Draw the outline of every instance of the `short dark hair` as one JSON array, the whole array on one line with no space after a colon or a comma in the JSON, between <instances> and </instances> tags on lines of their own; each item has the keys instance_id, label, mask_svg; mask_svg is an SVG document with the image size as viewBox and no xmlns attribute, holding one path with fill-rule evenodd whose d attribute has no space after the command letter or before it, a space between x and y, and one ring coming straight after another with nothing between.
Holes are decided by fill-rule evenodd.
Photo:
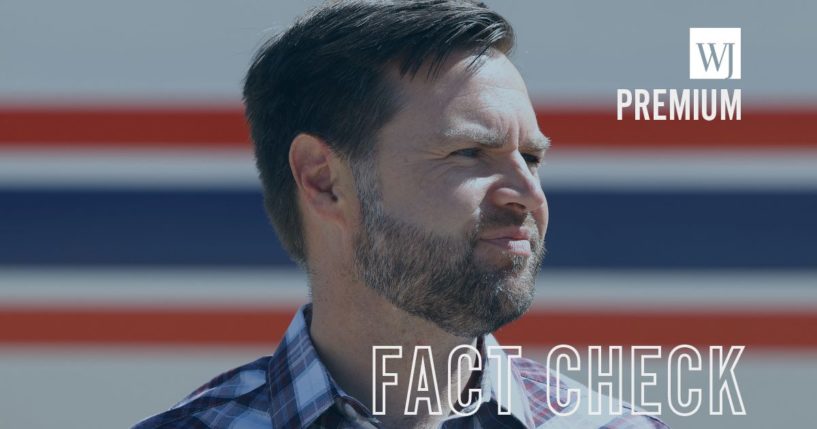
<instances>
[{"instance_id":1,"label":"short dark hair","mask_svg":"<svg viewBox=\"0 0 817 429\"><path fill-rule=\"evenodd\" d=\"M295 183L287 160L291 143L299 133L307 133L324 139L335 153L351 164L362 159L374 149L374 135L399 110L398 93L394 84L387 79L386 72L391 64L397 65L401 77L409 74L412 78L427 61L431 78L450 54L456 51L471 51L479 57L492 48L508 54L514 45L513 28L504 18L480 2L464 0L407 0L371 1L333 1L314 9L288 29L265 44L256 55L246 76L243 95L257 162L263 187L265 208L282 244L296 262L306 264L306 254L301 215L298 209Z\"/></svg>"}]
</instances>

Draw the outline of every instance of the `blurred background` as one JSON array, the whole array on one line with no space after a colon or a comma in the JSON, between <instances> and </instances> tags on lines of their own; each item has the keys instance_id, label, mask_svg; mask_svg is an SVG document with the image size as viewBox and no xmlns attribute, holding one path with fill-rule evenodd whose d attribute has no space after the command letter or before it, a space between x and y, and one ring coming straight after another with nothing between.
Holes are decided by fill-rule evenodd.
<instances>
[{"instance_id":1,"label":"blurred background","mask_svg":"<svg viewBox=\"0 0 817 429\"><path fill-rule=\"evenodd\" d=\"M316 2L278 1L147 0L139 2L80 0L74 2L4 0L0 2L0 428L122 428L164 409L219 372L273 352L296 307L307 300L306 280L283 252L265 218L240 101L241 80L257 47ZM707 416L706 407L692 417L673 416L665 406L664 419L677 428L745 428L799 425L811 421L817 370L817 74L817 3L801 0L777 1L598 2L544 1L487 2L510 19L519 36L513 59L528 83L542 131L554 141L541 175L550 205L549 253L539 279L536 305L527 316L496 334L506 344L523 344L525 354L541 360L551 344L618 344L695 345L746 345L737 372L747 416ZM741 122L658 122L615 120L617 88L742 88L743 112ZM689 81L689 27L742 27L743 80ZM650 398L666 399L665 365L658 363L659 385Z\"/></svg>"}]
</instances>

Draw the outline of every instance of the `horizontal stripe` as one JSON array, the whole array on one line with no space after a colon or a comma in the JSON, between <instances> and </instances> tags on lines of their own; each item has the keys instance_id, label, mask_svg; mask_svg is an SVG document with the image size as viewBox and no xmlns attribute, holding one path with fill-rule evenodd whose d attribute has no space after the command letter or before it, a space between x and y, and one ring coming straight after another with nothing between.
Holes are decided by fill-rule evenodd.
<instances>
[{"instance_id":1,"label":"horizontal stripe","mask_svg":"<svg viewBox=\"0 0 817 429\"><path fill-rule=\"evenodd\" d=\"M546 267L583 268L677 268L814 269L817 265L817 222L817 192L696 192L548 191L551 210ZM266 220L259 191L207 191L147 192L86 191L0 191L3 241L0 245L0 265L129 266L292 266Z\"/></svg>"},{"instance_id":2,"label":"horizontal stripe","mask_svg":"<svg viewBox=\"0 0 817 429\"><path fill-rule=\"evenodd\" d=\"M27 308L58 307L63 309L88 307L110 309L138 306L148 308L209 308L221 306L255 309L290 308L307 300L309 287L305 273L296 268L165 269L89 268L38 268L0 268L0 304L18 309ZM534 308L541 310L557 310L572 309L583 312L595 309L628 311L638 309L681 311L698 310L729 312L768 311L817 311L817 270L808 271L686 270L601 270L593 271L546 268L538 274Z\"/></svg>"},{"instance_id":3,"label":"horizontal stripe","mask_svg":"<svg viewBox=\"0 0 817 429\"><path fill-rule=\"evenodd\" d=\"M544 190L564 190L603 189L615 191L651 190L663 192L678 190L725 191L732 190L755 191L770 191L817 190L817 150L774 150L758 151L748 150L710 151L677 150L673 151L592 149L588 150L554 150L546 156L545 164L539 172Z\"/></svg>"},{"instance_id":4,"label":"horizontal stripe","mask_svg":"<svg viewBox=\"0 0 817 429\"><path fill-rule=\"evenodd\" d=\"M188 147L210 146L227 147L248 147L249 138L241 108L233 106L192 107L188 108L155 106L130 107L122 105L88 107L34 107L10 106L0 107L0 145L31 146L89 146ZM543 132L559 144L583 147L681 147L686 148L813 147L817 146L817 106L765 109L758 107L744 109L741 121L616 121L615 105L611 102L609 107L589 107L585 109L557 109L551 106L537 107L537 119Z\"/></svg>"},{"instance_id":5,"label":"horizontal stripe","mask_svg":"<svg viewBox=\"0 0 817 429\"><path fill-rule=\"evenodd\" d=\"M200 189L261 189L258 174L249 148L230 149L218 148L212 149L189 148L184 150L174 149L143 149L135 150L87 149L69 150L62 148L56 150L0 150L0 188L15 189L59 188L64 189L161 189L165 188Z\"/></svg>"},{"instance_id":6,"label":"horizontal stripe","mask_svg":"<svg viewBox=\"0 0 817 429\"><path fill-rule=\"evenodd\" d=\"M578 346L592 344L649 345L665 345L689 344L701 346L716 344L730 345L741 344L751 348L817 348L817 312L800 313L668 312L619 312L595 310L591 312L569 311L532 312L498 331L497 336L504 344L522 344L530 346L569 344ZM80 309L30 309L0 308L0 344L53 344L218 345L229 346L234 345L275 344L290 322L294 309L265 311L241 309L217 308L206 310L136 308L109 310L92 308Z\"/></svg>"},{"instance_id":7,"label":"horizontal stripe","mask_svg":"<svg viewBox=\"0 0 817 429\"><path fill-rule=\"evenodd\" d=\"M573 344L580 345L603 344L674 346L680 344L689 344L698 346L713 345L745 345L750 348L767 347L817 347L817 313L761 313L755 312L742 314L713 312L674 313L670 312L633 314L597 311L585 313L572 312L556 313L534 313L527 315L512 325L500 330L497 335L505 344Z\"/></svg>"},{"instance_id":8,"label":"horizontal stripe","mask_svg":"<svg viewBox=\"0 0 817 429\"><path fill-rule=\"evenodd\" d=\"M540 129L557 142L563 142L572 146L606 147L613 148L630 147L634 148L667 147L708 149L733 147L746 148L817 147L817 106L797 109L785 108L770 110L744 108L741 121L654 121L616 120L615 106L611 103L609 109L561 111L540 107L536 113Z\"/></svg>"},{"instance_id":9,"label":"horizontal stripe","mask_svg":"<svg viewBox=\"0 0 817 429\"><path fill-rule=\"evenodd\" d=\"M52 108L41 106L29 108L19 107L0 107L0 143L16 145L71 146L99 146L107 148L123 144L127 145L136 144L141 147L164 147L168 146L187 147L249 147L249 139L246 124L241 109L234 107L131 107L114 105L93 107L85 106L76 108L56 107Z\"/></svg>"},{"instance_id":10,"label":"horizontal stripe","mask_svg":"<svg viewBox=\"0 0 817 429\"><path fill-rule=\"evenodd\" d=\"M540 174L545 189L656 189L779 190L817 189L817 150L769 150L695 151L689 150L667 151L650 150L616 151L599 149L591 150L559 150L558 146L547 157ZM0 150L0 188L15 189L47 189L57 186L64 189L259 189L260 183L252 155L248 149L118 149L62 149L56 150Z\"/></svg>"}]
</instances>

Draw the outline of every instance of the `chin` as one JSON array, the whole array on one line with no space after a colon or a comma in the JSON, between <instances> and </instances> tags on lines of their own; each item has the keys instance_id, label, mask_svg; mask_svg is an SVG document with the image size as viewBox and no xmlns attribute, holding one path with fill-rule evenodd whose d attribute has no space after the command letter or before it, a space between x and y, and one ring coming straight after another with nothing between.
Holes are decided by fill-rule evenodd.
<instances>
[{"instance_id":1,"label":"chin","mask_svg":"<svg viewBox=\"0 0 817 429\"><path fill-rule=\"evenodd\" d=\"M516 276L509 278L497 285L496 295L494 297L493 302L489 305L490 311L482 313L483 320L475 324L482 325L481 334L486 334L494 331L507 324L516 320L525 314L530 308L533 302L535 293L535 287L528 274L523 274L520 276Z\"/></svg>"},{"instance_id":2,"label":"chin","mask_svg":"<svg viewBox=\"0 0 817 429\"><path fill-rule=\"evenodd\" d=\"M525 279L526 275L522 278L509 280L501 290L498 298L501 302L500 306L504 313L516 314L514 318L517 318L526 312L532 304L535 293L535 288L532 281Z\"/></svg>"}]
</instances>

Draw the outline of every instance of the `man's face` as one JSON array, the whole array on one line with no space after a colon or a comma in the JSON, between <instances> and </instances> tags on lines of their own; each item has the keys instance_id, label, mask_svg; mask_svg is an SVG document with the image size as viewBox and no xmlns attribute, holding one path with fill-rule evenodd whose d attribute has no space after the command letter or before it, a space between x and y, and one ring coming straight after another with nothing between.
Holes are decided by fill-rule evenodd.
<instances>
[{"instance_id":1,"label":"man's face","mask_svg":"<svg viewBox=\"0 0 817 429\"><path fill-rule=\"evenodd\" d=\"M404 104L399 112L378 134L376 155L355 169L356 184L361 203L361 225L355 236L355 260L358 277L397 307L428 320L454 335L472 337L488 333L524 314L533 300L534 280L544 253L544 236L547 225L547 204L536 173L548 141L540 132L523 82L516 69L503 54L484 57L480 67L472 71L466 70L473 57L461 55L448 60L435 79L427 80L422 69L415 79L401 79L399 85Z\"/></svg>"}]
</instances>

